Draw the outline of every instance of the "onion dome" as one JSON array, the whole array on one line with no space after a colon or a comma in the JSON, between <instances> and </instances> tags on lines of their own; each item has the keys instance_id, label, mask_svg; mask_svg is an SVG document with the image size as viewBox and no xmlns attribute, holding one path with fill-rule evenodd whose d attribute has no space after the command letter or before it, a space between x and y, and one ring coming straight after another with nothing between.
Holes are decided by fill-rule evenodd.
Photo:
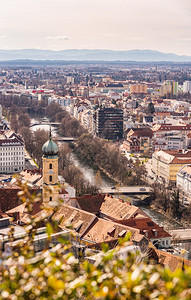
<instances>
[{"instance_id":1,"label":"onion dome","mask_svg":"<svg viewBox=\"0 0 191 300\"><path fill-rule=\"evenodd\" d=\"M50 133L49 140L43 145L42 149L44 157L49 158L57 158L58 152L58 147L56 143L52 140L51 133L51 126L50 128Z\"/></svg>"}]
</instances>

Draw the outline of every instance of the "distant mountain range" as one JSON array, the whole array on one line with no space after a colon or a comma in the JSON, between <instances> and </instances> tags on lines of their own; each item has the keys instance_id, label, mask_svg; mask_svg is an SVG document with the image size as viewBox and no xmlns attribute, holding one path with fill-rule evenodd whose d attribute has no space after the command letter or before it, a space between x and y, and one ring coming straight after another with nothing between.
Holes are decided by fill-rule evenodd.
<instances>
[{"instance_id":1,"label":"distant mountain range","mask_svg":"<svg viewBox=\"0 0 191 300\"><path fill-rule=\"evenodd\" d=\"M144 61L157 61L186 62L191 62L191 56L178 55L171 53L165 53L157 51L149 50L129 50L125 51L107 50L102 50L98 49L92 50L83 49L83 50L76 49L57 51L48 50L26 49L21 50L0 50L0 61L19 60L40 60L45 61L43 60L72 61Z\"/></svg>"}]
</instances>

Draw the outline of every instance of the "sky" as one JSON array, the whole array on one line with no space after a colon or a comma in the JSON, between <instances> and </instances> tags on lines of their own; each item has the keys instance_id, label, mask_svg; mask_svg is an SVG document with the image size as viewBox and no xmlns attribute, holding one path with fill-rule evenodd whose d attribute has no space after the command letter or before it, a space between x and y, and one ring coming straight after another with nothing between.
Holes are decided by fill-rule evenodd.
<instances>
[{"instance_id":1,"label":"sky","mask_svg":"<svg viewBox=\"0 0 191 300\"><path fill-rule=\"evenodd\" d=\"M0 49L47 49L54 50L77 49L110 49L117 50L148 49L185 55L191 55L191 0L87 0L0 0L1 9L0 24Z\"/></svg>"}]
</instances>

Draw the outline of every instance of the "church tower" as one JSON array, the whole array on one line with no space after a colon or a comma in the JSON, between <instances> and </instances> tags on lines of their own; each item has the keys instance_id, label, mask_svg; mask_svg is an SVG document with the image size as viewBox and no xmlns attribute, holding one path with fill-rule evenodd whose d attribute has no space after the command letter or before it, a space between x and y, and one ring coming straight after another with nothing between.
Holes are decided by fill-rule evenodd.
<instances>
[{"instance_id":1,"label":"church tower","mask_svg":"<svg viewBox=\"0 0 191 300\"><path fill-rule=\"evenodd\" d=\"M50 129L50 133L49 140L44 144L42 148L43 154L43 202L48 202L57 200L59 196L58 177L58 148L56 144L52 139L51 132L51 127Z\"/></svg>"}]
</instances>

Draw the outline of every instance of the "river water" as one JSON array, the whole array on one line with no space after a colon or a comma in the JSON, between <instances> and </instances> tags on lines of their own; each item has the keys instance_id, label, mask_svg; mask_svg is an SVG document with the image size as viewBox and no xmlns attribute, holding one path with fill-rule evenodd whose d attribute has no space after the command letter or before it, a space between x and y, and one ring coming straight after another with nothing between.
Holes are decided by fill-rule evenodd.
<instances>
[{"instance_id":1,"label":"river water","mask_svg":"<svg viewBox=\"0 0 191 300\"><path fill-rule=\"evenodd\" d=\"M170 220L164 215L149 207L140 207L154 222L168 230L180 228L180 224L175 221ZM72 160L75 165L76 166L81 170L84 176L91 184L95 184L96 182L95 178L96 176L97 170L94 169L86 165L81 161L79 159L75 154L76 153L72 153ZM107 177L101 172L100 171L102 180L101 181L100 187L105 186L110 187L114 185L115 185L114 181ZM43 129L49 131L50 129L50 125L40 124L32 127L31 128L32 131L35 131L39 129ZM52 134L55 138L58 134L57 133L56 127L52 126ZM130 200L134 198L130 197L132 198L126 198L128 197L124 195L118 195L124 199ZM36 119L31 119L31 123L36 123L40 121Z\"/></svg>"}]
</instances>

